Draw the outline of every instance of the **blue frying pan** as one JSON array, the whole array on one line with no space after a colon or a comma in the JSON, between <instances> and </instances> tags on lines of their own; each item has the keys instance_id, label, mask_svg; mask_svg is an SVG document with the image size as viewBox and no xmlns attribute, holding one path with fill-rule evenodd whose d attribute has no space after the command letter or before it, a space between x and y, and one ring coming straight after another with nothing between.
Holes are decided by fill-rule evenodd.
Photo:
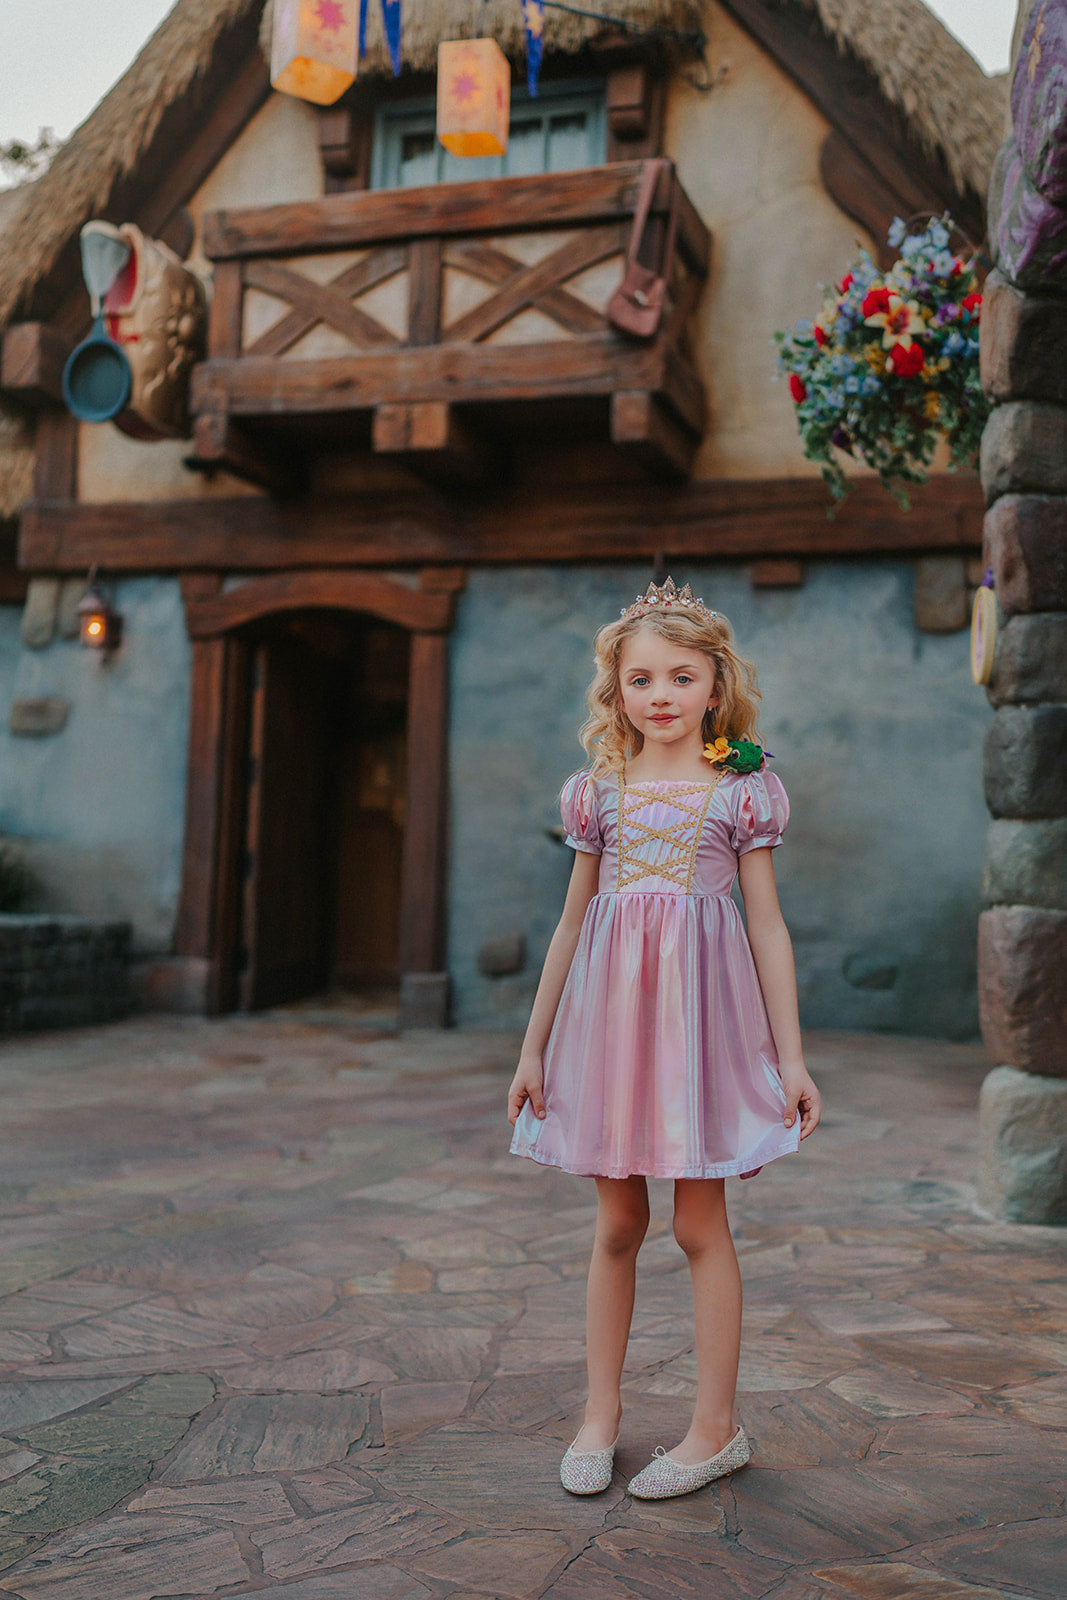
<instances>
[{"instance_id":1,"label":"blue frying pan","mask_svg":"<svg viewBox=\"0 0 1067 1600\"><path fill-rule=\"evenodd\" d=\"M102 313L97 316L90 334L72 352L65 365L62 376L62 390L65 402L74 416L86 422L99 423L113 419L128 406L132 386L132 373L126 353L107 334Z\"/></svg>"}]
</instances>

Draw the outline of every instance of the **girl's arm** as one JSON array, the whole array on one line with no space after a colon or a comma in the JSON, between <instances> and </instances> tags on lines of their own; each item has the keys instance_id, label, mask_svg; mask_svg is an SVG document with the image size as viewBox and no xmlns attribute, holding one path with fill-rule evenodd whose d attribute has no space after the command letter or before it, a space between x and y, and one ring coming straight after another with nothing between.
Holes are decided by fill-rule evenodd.
<instances>
[{"instance_id":1,"label":"girl's arm","mask_svg":"<svg viewBox=\"0 0 1067 1600\"><path fill-rule=\"evenodd\" d=\"M800 1116L800 1137L805 1139L819 1124L822 1099L804 1064L799 1022L794 960L790 938L778 902L770 848L757 847L739 857L739 879L745 906L748 936L778 1055L780 1072L786 1094L785 1125L792 1128L798 1109Z\"/></svg>"},{"instance_id":2,"label":"girl's arm","mask_svg":"<svg viewBox=\"0 0 1067 1600\"><path fill-rule=\"evenodd\" d=\"M600 856L580 851L576 853L562 916L550 942L515 1074L508 1093L508 1120L513 1126L527 1098L531 1101L536 1116L540 1119L545 1115L543 1096L543 1055L575 951L587 908L598 887Z\"/></svg>"}]
</instances>

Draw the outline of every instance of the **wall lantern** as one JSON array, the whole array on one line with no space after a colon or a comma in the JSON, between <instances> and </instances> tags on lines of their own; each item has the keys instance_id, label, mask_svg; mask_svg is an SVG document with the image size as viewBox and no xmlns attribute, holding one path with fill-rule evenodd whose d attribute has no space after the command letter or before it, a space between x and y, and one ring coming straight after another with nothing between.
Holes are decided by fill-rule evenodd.
<instances>
[{"instance_id":1,"label":"wall lantern","mask_svg":"<svg viewBox=\"0 0 1067 1600\"><path fill-rule=\"evenodd\" d=\"M90 574L88 591L77 607L79 622L79 638L82 645L105 652L105 656L116 650L121 642L123 622L122 616L113 608L108 590L93 568Z\"/></svg>"},{"instance_id":2,"label":"wall lantern","mask_svg":"<svg viewBox=\"0 0 1067 1600\"><path fill-rule=\"evenodd\" d=\"M321 105L334 104L356 78L359 51L359 0L274 0L271 59L271 84L275 90Z\"/></svg>"},{"instance_id":3,"label":"wall lantern","mask_svg":"<svg viewBox=\"0 0 1067 1600\"><path fill-rule=\"evenodd\" d=\"M461 157L482 157L504 154L507 149L510 107L510 68L507 60L494 38L440 42L438 49L437 135L441 143L451 154Z\"/></svg>"}]
</instances>

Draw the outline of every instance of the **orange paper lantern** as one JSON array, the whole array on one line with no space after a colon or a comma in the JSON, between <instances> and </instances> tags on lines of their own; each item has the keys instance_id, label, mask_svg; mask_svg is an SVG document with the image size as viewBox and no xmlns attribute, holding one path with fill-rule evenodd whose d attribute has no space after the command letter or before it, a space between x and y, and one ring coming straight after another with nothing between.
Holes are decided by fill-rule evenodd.
<instances>
[{"instance_id":1,"label":"orange paper lantern","mask_svg":"<svg viewBox=\"0 0 1067 1600\"><path fill-rule=\"evenodd\" d=\"M359 0L275 0L271 60L271 83L276 90L321 105L333 104L355 80L358 62Z\"/></svg>"},{"instance_id":2,"label":"orange paper lantern","mask_svg":"<svg viewBox=\"0 0 1067 1600\"><path fill-rule=\"evenodd\" d=\"M482 157L502 154L507 150L510 104L510 69L506 58L493 38L440 42L438 51L437 137L449 152L459 157Z\"/></svg>"}]
</instances>

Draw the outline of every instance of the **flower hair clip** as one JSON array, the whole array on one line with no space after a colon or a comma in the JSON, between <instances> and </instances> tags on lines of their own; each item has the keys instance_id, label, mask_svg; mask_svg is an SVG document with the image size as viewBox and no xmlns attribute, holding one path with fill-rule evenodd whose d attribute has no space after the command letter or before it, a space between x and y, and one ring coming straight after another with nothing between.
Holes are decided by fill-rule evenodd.
<instances>
[{"instance_id":1,"label":"flower hair clip","mask_svg":"<svg viewBox=\"0 0 1067 1600\"><path fill-rule=\"evenodd\" d=\"M767 759L773 759L772 755L757 744L743 740L731 741L720 735L713 743L706 744L701 756L713 765L720 765L725 769L741 774L746 774L763 770Z\"/></svg>"},{"instance_id":2,"label":"flower hair clip","mask_svg":"<svg viewBox=\"0 0 1067 1600\"><path fill-rule=\"evenodd\" d=\"M717 612L708 609L701 598L695 597L688 582L679 590L670 576L661 587L651 582L644 594L636 597L635 603L621 610L620 615L624 618L639 617L654 611L674 610L694 613L708 620L717 618Z\"/></svg>"}]
</instances>

